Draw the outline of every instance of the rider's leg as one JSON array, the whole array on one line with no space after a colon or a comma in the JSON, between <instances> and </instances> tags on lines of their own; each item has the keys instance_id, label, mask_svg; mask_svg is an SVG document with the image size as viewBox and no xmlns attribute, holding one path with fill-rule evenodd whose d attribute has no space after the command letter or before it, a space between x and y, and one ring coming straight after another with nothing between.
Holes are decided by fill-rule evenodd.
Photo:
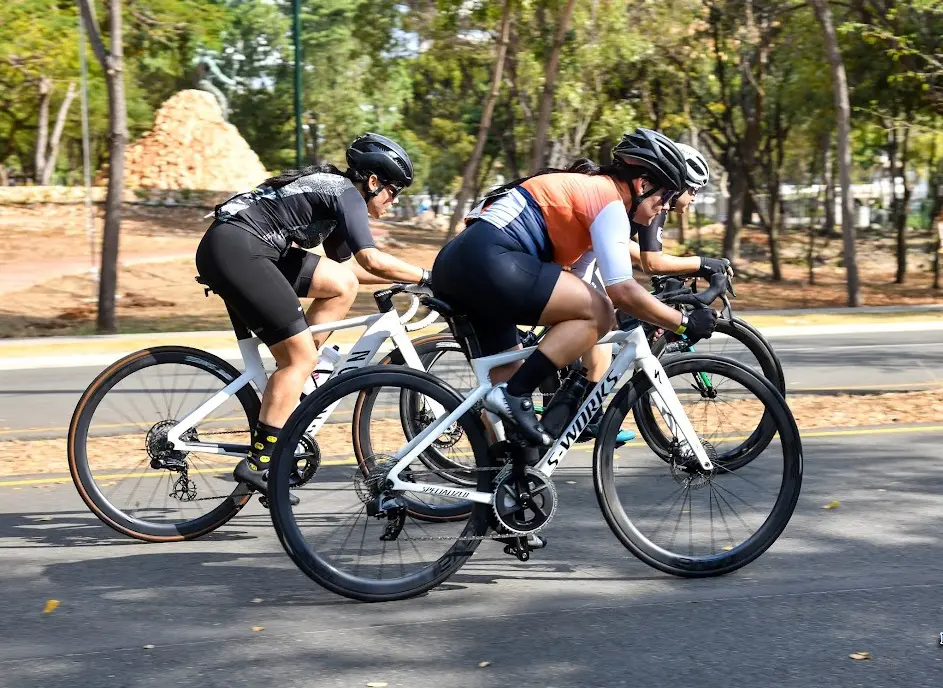
<instances>
[{"instance_id":1,"label":"rider's leg","mask_svg":"<svg viewBox=\"0 0 943 688\"><path fill-rule=\"evenodd\" d=\"M596 345L590 351L583 355L582 360L583 366L587 368L587 379L594 384L600 380L611 364L612 360L612 345Z\"/></svg>"},{"instance_id":2,"label":"rider's leg","mask_svg":"<svg viewBox=\"0 0 943 688\"><path fill-rule=\"evenodd\" d=\"M613 307L607 297L578 278L566 272L561 272L549 300L540 316L539 324L553 326L538 346L537 352L530 356L508 380L508 392L516 395L531 394L547 376L589 351L595 342L609 331L613 324Z\"/></svg>"},{"instance_id":3,"label":"rider's leg","mask_svg":"<svg viewBox=\"0 0 943 688\"><path fill-rule=\"evenodd\" d=\"M252 444L246 460L237 465L234 474L236 478L265 493L266 475L280 431L297 404L304 384L313 371L317 351L313 339L307 331L303 331L269 347L276 362L276 370L270 375L263 395L259 421L252 433ZM292 496L292 504L297 503L297 498Z\"/></svg>"},{"instance_id":4,"label":"rider's leg","mask_svg":"<svg viewBox=\"0 0 943 688\"><path fill-rule=\"evenodd\" d=\"M497 388L486 397L486 407L490 406L515 420L532 442L548 445L551 439L537 423L530 397L539 384L550 375L589 350L598 339L611 329L613 322L613 307L604 295L569 273L559 272L550 296L539 317L539 324L553 326L533 353L510 375L505 389ZM492 378L495 382L508 374L509 365L492 372Z\"/></svg>"},{"instance_id":5,"label":"rider's leg","mask_svg":"<svg viewBox=\"0 0 943 688\"><path fill-rule=\"evenodd\" d=\"M359 283L355 273L347 267L325 257L321 257L313 274L306 295L314 300L306 313L306 319L309 325L317 325L345 319L357 295ZM318 350L332 333L324 332L313 335L315 346Z\"/></svg>"},{"instance_id":6,"label":"rider's leg","mask_svg":"<svg viewBox=\"0 0 943 688\"><path fill-rule=\"evenodd\" d=\"M269 346L276 363L276 369L270 376L263 396L258 426L253 433L253 446L248 457L248 466L254 470L266 470L279 432L296 406L304 385L316 366L318 349L331 333L327 332L311 335L306 330ZM307 323L313 325L340 320L346 316L357 292L358 282L351 270L322 256L308 278L301 269L301 276L293 281L293 288L315 299L307 313Z\"/></svg>"}]
</instances>

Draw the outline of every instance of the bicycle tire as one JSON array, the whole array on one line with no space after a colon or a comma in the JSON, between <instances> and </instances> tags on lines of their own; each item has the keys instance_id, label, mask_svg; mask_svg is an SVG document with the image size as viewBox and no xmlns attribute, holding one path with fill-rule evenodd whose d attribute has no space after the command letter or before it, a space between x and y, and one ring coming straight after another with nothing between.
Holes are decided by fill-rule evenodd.
<instances>
[{"instance_id":1,"label":"bicycle tire","mask_svg":"<svg viewBox=\"0 0 943 688\"><path fill-rule=\"evenodd\" d=\"M801 439L794 419L783 398L770 382L750 369L735 362L721 357L694 353L673 357L664 363L666 377L693 372L710 371L737 381L760 399L775 426L784 448L784 476L775 505L761 527L746 541L730 550L700 560L670 552L648 541L630 521L619 501L613 477L615 441L623 419L652 386L651 382L644 374L638 373L618 392L603 419L599 438L594 451L594 485L599 505L610 528L623 545L643 562L663 572L682 577L704 577L722 575L738 569L756 559L772 545L786 527L796 506L802 482L802 458Z\"/></svg>"},{"instance_id":2,"label":"bicycle tire","mask_svg":"<svg viewBox=\"0 0 943 688\"><path fill-rule=\"evenodd\" d=\"M227 385L241 375L232 365L220 358L202 350L180 346L161 346L135 352L119 360L100 373L84 392L77 405L70 423L67 442L67 451L70 474L80 496L93 513L104 523L118 532L148 542L167 542L195 539L218 528L230 520L245 506L252 494L244 485L236 484L234 490L216 508L199 518L172 524L145 521L129 515L110 502L102 492L89 467L87 445L89 427L95 411L111 389L130 375L147 367L169 363L192 366L210 374ZM259 397L253 387L246 385L237 392L236 396L246 414L249 429L255 425L260 409Z\"/></svg>"}]
</instances>

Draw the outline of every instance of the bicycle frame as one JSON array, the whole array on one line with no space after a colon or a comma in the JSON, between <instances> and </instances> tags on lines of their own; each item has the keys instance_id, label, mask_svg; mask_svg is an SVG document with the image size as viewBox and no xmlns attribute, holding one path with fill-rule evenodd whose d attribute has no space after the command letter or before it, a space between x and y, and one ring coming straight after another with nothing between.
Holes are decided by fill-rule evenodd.
<instances>
[{"instance_id":1,"label":"bicycle frame","mask_svg":"<svg viewBox=\"0 0 943 688\"><path fill-rule=\"evenodd\" d=\"M606 372L578 410L570 424L544 454L534 469L549 478L595 414L626 372L631 368L633 373L641 371L651 380L655 391L652 400L673 435L679 438L682 451L693 452L704 471L712 470L713 466L688 419L674 390L666 378L661 364L652 353L641 326L628 331L614 331L601 338L599 344L620 343L622 348ZM479 384L454 411L429 426L401 448L394 458L400 459L387 475L392 490L430 494L468 500L488 504L492 503L493 493L457 488L453 485L420 484L401 480L398 475L442 433L484 397L493 386L488 375L493 368L526 358L537 347L532 347L474 359L471 363ZM498 420L495 424L496 436L503 437L502 423Z\"/></svg>"},{"instance_id":2,"label":"bicycle frame","mask_svg":"<svg viewBox=\"0 0 943 688\"><path fill-rule=\"evenodd\" d=\"M411 287L407 291L413 297L411 305L401 317L395 310L308 327L311 334L361 327L367 328L347 354L339 360L329 378L369 365L385 341L391 340L403 355L405 365L416 370L425 370L407 333L429 326L439 315L434 311L419 322L407 324L417 311L419 304L418 294L430 293L423 288ZM243 372L205 402L189 413L168 432L168 441L174 450L217 454L244 458L249 445L222 443L187 442L180 437L246 386L253 382L261 395L265 391L267 377L260 352L261 340L254 335L250 338L239 340L238 345L245 366ZM334 404L319 415L309 427L306 434L314 435L326 421L337 404ZM219 373L227 377L227 371L219 369ZM441 407L435 415L445 412Z\"/></svg>"}]
</instances>

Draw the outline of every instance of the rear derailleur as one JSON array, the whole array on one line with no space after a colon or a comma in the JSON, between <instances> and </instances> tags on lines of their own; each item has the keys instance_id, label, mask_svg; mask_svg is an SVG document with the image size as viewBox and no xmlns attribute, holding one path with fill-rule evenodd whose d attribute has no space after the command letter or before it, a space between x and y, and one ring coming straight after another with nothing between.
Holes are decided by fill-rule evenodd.
<instances>
[{"instance_id":1,"label":"rear derailleur","mask_svg":"<svg viewBox=\"0 0 943 688\"><path fill-rule=\"evenodd\" d=\"M408 509L404 498L389 491L384 491L365 504L367 515L379 519L387 518L387 523L383 533L379 538L382 541L393 541L397 540L405 524Z\"/></svg>"}]
</instances>

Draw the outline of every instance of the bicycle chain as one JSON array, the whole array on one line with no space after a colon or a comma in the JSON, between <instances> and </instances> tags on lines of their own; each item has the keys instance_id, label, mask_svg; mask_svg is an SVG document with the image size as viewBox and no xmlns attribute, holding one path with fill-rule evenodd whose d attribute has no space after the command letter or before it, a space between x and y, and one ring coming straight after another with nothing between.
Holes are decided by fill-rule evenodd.
<instances>
[{"instance_id":1,"label":"bicycle chain","mask_svg":"<svg viewBox=\"0 0 943 688\"><path fill-rule=\"evenodd\" d=\"M501 541L516 538L527 537L543 530L549 522L523 535L512 533L503 533L493 532L489 534L477 536L441 536L407 537L411 541L475 541L494 540ZM512 464L508 463L502 466L486 467L470 467L458 470L481 472L493 471L499 473L495 477L495 481L499 480L501 471L511 472ZM411 471L411 475L434 475L438 476L442 473L447 473L448 471L431 469L423 471Z\"/></svg>"},{"instance_id":2,"label":"bicycle chain","mask_svg":"<svg viewBox=\"0 0 943 688\"><path fill-rule=\"evenodd\" d=\"M437 536L411 537L407 538L412 541L482 541L487 540L502 541L512 538L525 537L542 531L546 526L546 524L522 536L511 533L502 534L495 532L479 536ZM466 467L454 469L454 471L477 472L492 472L511 471L511 463L502 466L484 467ZM446 469L427 469L429 470L410 471L410 475L426 476L431 475L439 477L450 472ZM227 499L232 495L228 495L220 497L198 497L186 501L190 502L205 501L219 501ZM213 434L235 434L247 431L221 431ZM495 481L500 477L496 474Z\"/></svg>"}]
</instances>

